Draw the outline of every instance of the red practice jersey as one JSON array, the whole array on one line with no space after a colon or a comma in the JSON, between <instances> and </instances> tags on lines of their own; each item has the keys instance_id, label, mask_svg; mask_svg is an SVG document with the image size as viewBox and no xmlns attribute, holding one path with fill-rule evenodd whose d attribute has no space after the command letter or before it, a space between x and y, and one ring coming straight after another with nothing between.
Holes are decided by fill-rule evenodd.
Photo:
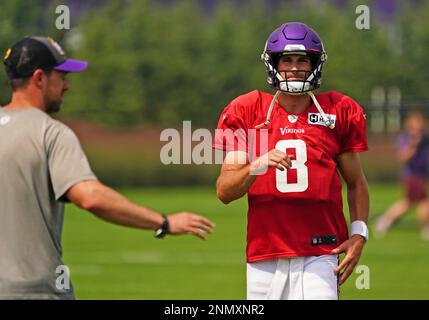
<instances>
[{"instance_id":1,"label":"red practice jersey","mask_svg":"<svg viewBox=\"0 0 429 320\"><path fill-rule=\"evenodd\" d=\"M259 129L268 129L268 151L275 148L294 156L291 169L283 171L270 167L266 173L258 176L248 191L247 262L286 257L294 257L330 254L330 251L348 238L348 230L343 211L340 176L337 170L337 156L346 152L362 152L368 149L366 135L366 121L363 109L351 98L334 91L315 95L325 114L334 122L335 127L331 129L326 126L314 103L301 114L294 115L290 114L276 102L270 118L270 124ZM246 133L265 121L273 95L256 90L236 98L223 110L218 125L218 129L241 130ZM224 150L240 150L250 152L246 146L241 143L234 143L216 134L214 148Z\"/></svg>"}]
</instances>

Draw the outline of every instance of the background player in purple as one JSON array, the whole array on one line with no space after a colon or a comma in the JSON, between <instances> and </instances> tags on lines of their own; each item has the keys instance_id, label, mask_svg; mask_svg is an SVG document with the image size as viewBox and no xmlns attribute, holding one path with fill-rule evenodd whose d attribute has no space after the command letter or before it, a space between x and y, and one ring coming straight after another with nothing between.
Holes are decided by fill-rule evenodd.
<instances>
[{"instance_id":1,"label":"background player in purple","mask_svg":"<svg viewBox=\"0 0 429 320\"><path fill-rule=\"evenodd\" d=\"M427 181L429 170L429 135L427 131L425 120L422 114L418 112L412 112L405 119L403 132L399 135L397 140L398 158L402 165L401 174L401 180L404 190L404 197L398 200L381 216L377 220L375 226L375 232L378 237L384 236L392 225L412 208L416 205L419 220L421 225L421 234L423 239L429 240L429 201L427 197Z\"/></svg>"}]
</instances>

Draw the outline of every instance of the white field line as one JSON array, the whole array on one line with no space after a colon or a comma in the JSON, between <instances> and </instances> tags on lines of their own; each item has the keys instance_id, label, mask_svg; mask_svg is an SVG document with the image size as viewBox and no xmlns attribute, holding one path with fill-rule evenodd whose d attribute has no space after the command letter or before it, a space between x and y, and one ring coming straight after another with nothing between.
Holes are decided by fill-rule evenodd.
<instances>
[{"instance_id":1,"label":"white field line","mask_svg":"<svg viewBox=\"0 0 429 320\"><path fill-rule=\"evenodd\" d=\"M127 251L116 253L106 251L100 252L100 251L90 255L85 259L86 263L75 263L71 269L71 274L86 275L95 275L101 273L103 265L122 265L126 264L133 265L142 265L140 264L148 265L152 264L161 265L192 265L196 266L213 265L236 265L245 264L244 256L218 253L214 254L209 254L198 252L189 252L185 255L181 254L180 256L176 255L151 251L142 252L134 251ZM93 263L87 263L91 261Z\"/></svg>"}]
</instances>

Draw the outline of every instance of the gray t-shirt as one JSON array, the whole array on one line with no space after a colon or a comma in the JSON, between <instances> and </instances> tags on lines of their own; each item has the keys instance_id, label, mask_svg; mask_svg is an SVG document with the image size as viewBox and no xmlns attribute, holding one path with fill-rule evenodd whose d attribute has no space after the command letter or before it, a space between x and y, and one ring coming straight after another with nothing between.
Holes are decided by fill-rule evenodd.
<instances>
[{"instance_id":1,"label":"gray t-shirt","mask_svg":"<svg viewBox=\"0 0 429 320\"><path fill-rule=\"evenodd\" d=\"M61 239L64 213L65 192L73 185L84 180L96 179L78 140L74 133L68 127L36 108L31 108L20 110L5 110L0 107L0 298L37 299L74 299L72 284L68 286L63 267Z\"/></svg>"}]
</instances>

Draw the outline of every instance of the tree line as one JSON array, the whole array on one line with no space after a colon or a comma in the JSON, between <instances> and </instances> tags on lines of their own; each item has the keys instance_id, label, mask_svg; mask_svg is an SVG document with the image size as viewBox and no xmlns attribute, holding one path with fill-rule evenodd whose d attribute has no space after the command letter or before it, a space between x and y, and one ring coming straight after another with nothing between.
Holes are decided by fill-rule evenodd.
<instances>
[{"instance_id":1,"label":"tree line","mask_svg":"<svg viewBox=\"0 0 429 320\"><path fill-rule=\"evenodd\" d=\"M429 48L429 4L424 2L419 9L405 4L393 24L386 24L371 14L371 30L358 30L355 26L356 14L354 8L363 1L349 1L344 7L326 3L314 7L314 1L286 2L268 6L261 1L250 1L240 5L221 0L212 13L204 11L198 1L160 2L146 0L132 1L124 0L101 2L80 12L78 18L71 12L72 30L56 30L54 26L56 1L15 1L2 2L0 14L0 48L5 51L9 45L26 34L48 34L60 40L70 56L89 60L90 68L83 74L69 76L71 88L64 102L63 115L71 117L100 122L119 127L140 126L178 126L185 120L192 120L196 125L214 126L221 110L235 96L254 89L271 90L266 83L265 69L259 58L265 42L271 31L285 21L302 21L314 28L323 39L328 58L323 73L322 90L337 90L350 95L363 104L369 103L371 91L375 86L399 86L405 100L428 101L429 92L426 88L429 78L429 68L425 58ZM8 102L9 94L5 72L0 73L0 103Z\"/></svg>"}]
</instances>

